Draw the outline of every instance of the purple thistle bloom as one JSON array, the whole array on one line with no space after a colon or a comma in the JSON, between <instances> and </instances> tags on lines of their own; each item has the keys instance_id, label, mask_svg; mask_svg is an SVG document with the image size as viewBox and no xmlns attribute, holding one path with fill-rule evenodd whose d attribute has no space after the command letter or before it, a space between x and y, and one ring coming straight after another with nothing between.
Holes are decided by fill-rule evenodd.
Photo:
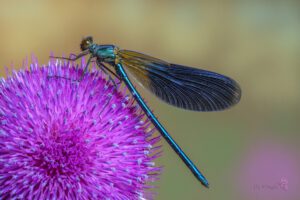
<instances>
[{"instance_id":1,"label":"purple thistle bloom","mask_svg":"<svg viewBox=\"0 0 300 200\"><path fill-rule=\"evenodd\" d=\"M51 60L47 66L40 67L35 58L29 69L21 70L4 79L0 79L0 199L54 199L58 200L91 199L139 199L152 198L153 194L146 189L154 187L148 184L158 179L160 168L154 166L154 160L160 155L157 143L161 137L153 135L154 130L148 120L142 121L145 117L140 108L136 106L132 98L126 94L126 88L117 90L107 81L105 76L93 66L93 70L84 76L83 81L73 81L80 79L86 61L82 60L81 66L76 68L74 63Z\"/></svg>"}]
</instances>

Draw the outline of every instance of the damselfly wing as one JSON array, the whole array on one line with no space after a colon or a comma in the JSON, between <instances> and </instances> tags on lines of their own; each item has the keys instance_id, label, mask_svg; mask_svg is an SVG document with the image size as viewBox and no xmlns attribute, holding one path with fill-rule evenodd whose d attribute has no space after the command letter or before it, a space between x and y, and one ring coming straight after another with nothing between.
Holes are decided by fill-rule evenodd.
<instances>
[{"instance_id":1,"label":"damselfly wing","mask_svg":"<svg viewBox=\"0 0 300 200\"><path fill-rule=\"evenodd\" d=\"M117 53L117 58L125 67L142 85L153 93L159 98L168 103L174 106L185 109L196 111L216 111L228 108L239 102L241 95L241 90L238 84L232 79L226 76L217 73L195 68L169 63L153 57L133 51L125 50L119 50Z\"/></svg>"}]
</instances>

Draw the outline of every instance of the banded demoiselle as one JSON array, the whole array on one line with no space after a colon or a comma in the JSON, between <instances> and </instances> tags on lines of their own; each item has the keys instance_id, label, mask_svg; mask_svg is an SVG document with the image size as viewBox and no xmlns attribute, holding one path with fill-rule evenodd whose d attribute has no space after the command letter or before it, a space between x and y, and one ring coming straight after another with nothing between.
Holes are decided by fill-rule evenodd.
<instances>
[{"instance_id":1,"label":"banded demoiselle","mask_svg":"<svg viewBox=\"0 0 300 200\"><path fill-rule=\"evenodd\" d=\"M138 52L120 49L114 45L100 45L93 43L93 38L89 36L83 38L80 46L82 51L73 58L55 57L53 58L61 58L74 61L83 56L90 55L82 77L87 71L90 63L94 57L98 67L104 72L109 75L110 80L116 85L111 75L115 76L120 82L124 82L131 93L152 123L194 175L204 186L208 188L209 184L207 180L204 176L173 139L146 104L132 83L127 74L127 70L146 88L162 100L174 106L185 109L195 111L217 111L226 109L238 103L241 97L241 90L237 82L226 76L213 72L195 68L170 63ZM108 67L110 66L114 69L112 70Z\"/></svg>"}]
</instances>

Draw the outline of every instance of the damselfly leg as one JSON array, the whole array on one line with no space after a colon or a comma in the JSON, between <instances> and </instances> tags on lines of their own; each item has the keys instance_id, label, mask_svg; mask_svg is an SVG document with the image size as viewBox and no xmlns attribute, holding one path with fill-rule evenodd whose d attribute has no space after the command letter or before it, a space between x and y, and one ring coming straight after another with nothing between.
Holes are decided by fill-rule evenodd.
<instances>
[{"instance_id":1,"label":"damselfly leg","mask_svg":"<svg viewBox=\"0 0 300 200\"><path fill-rule=\"evenodd\" d=\"M109 80L109 82L110 80L117 89L117 84L118 86L121 82L121 78L114 72L110 69L103 63L97 60L96 61L97 65L100 69L102 71L108 76ZM118 83L116 83L114 79L110 76L112 75L116 78L118 79ZM111 74L111 75L109 74L110 72Z\"/></svg>"},{"instance_id":2,"label":"damselfly leg","mask_svg":"<svg viewBox=\"0 0 300 200\"><path fill-rule=\"evenodd\" d=\"M114 92L118 87L121 83L121 78L115 73L111 70L103 63L97 60L96 61L97 65L103 73L104 72L108 77L108 81L112 82L113 86L113 88L112 92ZM110 95L108 99L106 101L104 105L102 110L100 112L100 116L101 114L110 101L112 97L112 95ZM118 81L118 83L116 83L114 79L113 79L111 75L113 75ZM110 73L112 74L109 74Z\"/></svg>"},{"instance_id":3,"label":"damselfly leg","mask_svg":"<svg viewBox=\"0 0 300 200\"><path fill-rule=\"evenodd\" d=\"M75 61L84 56L90 53L89 52L87 49L86 51L84 51L78 54L78 55L71 53L68 59L68 57L51 56L50 57L50 58L54 58L66 60L73 61ZM76 56L73 58L71 58L71 56Z\"/></svg>"},{"instance_id":4,"label":"damselfly leg","mask_svg":"<svg viewBox=\"0 0 300 200\"><path fill-rule=\"evenodd\" d=\"M90 52L86 51L84 51L78 54L79 55L74 54L70 54L69 58L65 57L54 56L50 56L50 58L53 58L66 60L71 61L75 61L84 56L88 54ZM85 74L87 73L89 65L91 62L91 58L92 60L93 56L90 56L84 69L82 74L78 80L74 80L69 78L64 77L55 75L53 76L48 76L48 78L52 78L53 77L58 78L62 78L68 80L74 81L81 82ZM71 58L71 56L76 56L73 58Z\"/></svg>"}]
</instances>

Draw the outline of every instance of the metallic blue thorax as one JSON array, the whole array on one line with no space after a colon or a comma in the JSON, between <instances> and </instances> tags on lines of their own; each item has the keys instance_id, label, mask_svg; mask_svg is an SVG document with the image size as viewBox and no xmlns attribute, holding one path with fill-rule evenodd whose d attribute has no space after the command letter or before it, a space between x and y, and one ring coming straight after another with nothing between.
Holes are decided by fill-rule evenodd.
<instances>
[{"instance_id":1,"label":"metallic blue thorax","mask_svg":"<svg viewBox=\"0 0 300 200\"><path fill-rule=\"evenodd\" d=\"M109 62L107 63L114 62L116 56L115 55L115 46L113 45L98 45L94 44L89 47L89 49L90 51L93 56L98 57L96 58L103 62Z\"/></svg>"}]
</instances>

